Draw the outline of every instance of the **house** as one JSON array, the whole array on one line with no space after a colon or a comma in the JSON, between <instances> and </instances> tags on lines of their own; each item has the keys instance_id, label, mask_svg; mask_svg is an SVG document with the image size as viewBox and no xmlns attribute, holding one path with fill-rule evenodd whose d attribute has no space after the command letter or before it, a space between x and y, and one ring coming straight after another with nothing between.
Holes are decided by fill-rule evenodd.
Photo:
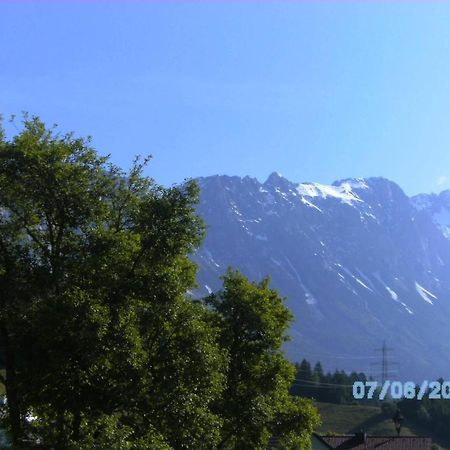
<instances>
[{"instance_id":1,"label":"house","mask_svg":"<svg viewBox=\"0 0 450 450\"><path fill-rule=\"evenodd\" d=\"M362 432L350 435L331 435L325 436L314 433L312 440L312 450L327 450L331 449L348 450L431 450L433 440L429 437L405 436L369 436Z\"/></svg>"}]
</instances>

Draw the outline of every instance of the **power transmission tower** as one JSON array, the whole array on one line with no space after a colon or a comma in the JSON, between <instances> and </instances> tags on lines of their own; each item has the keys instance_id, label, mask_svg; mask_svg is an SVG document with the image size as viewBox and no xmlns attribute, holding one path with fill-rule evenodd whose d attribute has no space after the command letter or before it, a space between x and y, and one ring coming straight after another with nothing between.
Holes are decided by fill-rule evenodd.
<instances>
[{"instance_id":1,"label":"power transmission tower","mask_svg":"<svg viewBox=\"0 0 450 450\"><path fill-rule=\"evenodd\" d=\"M390 369L390 367L398 365L398 363L392 360L390 356L389 357L389 352L392 352L394 349L387 347L385 339L383 343L381 348L374 350L381 353L381 361L372 363L370 363L374 366L379 366L382 372L377 372L377 375L380 375L381 381L382 386L385 381L389 379L391 375L399 373L396 369Z\"/></svg>"}]
</instances>

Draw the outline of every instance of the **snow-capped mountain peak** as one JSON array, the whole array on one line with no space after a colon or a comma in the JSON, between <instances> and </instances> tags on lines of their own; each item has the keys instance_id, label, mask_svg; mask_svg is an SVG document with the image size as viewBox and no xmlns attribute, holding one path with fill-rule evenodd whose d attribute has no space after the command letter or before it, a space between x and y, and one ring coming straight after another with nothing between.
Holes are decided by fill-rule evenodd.
<instances>
[{"instance_id":1,"label":"snow-capped mountain peak","mask_svg":"<svg viewBox=\"0 0 450 450\"><path fill-rule=\"evenodd\" d=\"M194 257L200 266L198 296L220 288L220 277L229 266L237 267L255 281L270 274L274 285L286 298L296 318L291 330L293 341L286 347L292 359L320 359L332 370L343 362L332 359L334 354L372 355L383 338L395 343L399 351L404 377L430 376L429 369L436 376L444 376L450 371L442 359L433 359L428 349L444 352L450 339L450 330L445 319L450 317L450 238L450 193L409 198L398 185L384 178L353 178L337 181L330 185L311 182L294 183L274 171L263 184L254 178L219 176L200 179L201 201L198 210L208 226L206 242ZM348 369L368 369L355 366L357 359L348 361ZM318 358L318 353L330 354L330 358Z\"/></svg>"}]
</instances>

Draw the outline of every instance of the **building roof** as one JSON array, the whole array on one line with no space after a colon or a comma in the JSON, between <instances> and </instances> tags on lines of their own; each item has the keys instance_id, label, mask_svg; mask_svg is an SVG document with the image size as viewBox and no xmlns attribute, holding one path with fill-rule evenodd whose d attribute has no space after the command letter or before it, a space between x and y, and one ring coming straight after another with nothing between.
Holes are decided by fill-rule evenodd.
<instances>
[{"instance_id":1,"label":"building roof","mask_svg":"<svg viewBox=\"0 0 450 450\"><path fill-rule=\"evenodd\" d=\"M429 437L405 436L368 436L362 433L357 433L357 434L337 436L321 436L316 434L317 438L331 449L348 450L430 450L432 445L432 439Z\"/></svg>"}]
</instances>

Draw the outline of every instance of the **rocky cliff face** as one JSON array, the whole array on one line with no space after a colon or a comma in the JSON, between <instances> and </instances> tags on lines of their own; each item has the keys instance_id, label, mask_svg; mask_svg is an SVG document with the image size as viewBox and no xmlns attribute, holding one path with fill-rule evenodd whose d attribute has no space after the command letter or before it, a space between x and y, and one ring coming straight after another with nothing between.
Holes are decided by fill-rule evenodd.
<instances>
[{"instance_id":1,"label":"rocky cliff face","mask_svg":"<svg viewBox=\"0 0 450 450\"><path fill-rule=\"evenodd\" d=\"M208 234L203 246L193 258L200 264L198 296L220 288L220 277L229 266L238 268L255 282L270 274L272 285L285 296L295 318L291 331L292 340L285 346L291 360L309 359L322 361L327 369L341 368L377 374L381 368L369 365L381 361L381 354L376 352L384 339L393 350L390 359L399 363L391 378L422 380L450 374L450 192L434 195L422 195L409 199L395 183L382 178L348 179L328 185L313 183L293 183L274 172L264 184L248 177L213 176L199 179L202 194L198 211L208 225Z\"/></svg>"}]
</instances>

